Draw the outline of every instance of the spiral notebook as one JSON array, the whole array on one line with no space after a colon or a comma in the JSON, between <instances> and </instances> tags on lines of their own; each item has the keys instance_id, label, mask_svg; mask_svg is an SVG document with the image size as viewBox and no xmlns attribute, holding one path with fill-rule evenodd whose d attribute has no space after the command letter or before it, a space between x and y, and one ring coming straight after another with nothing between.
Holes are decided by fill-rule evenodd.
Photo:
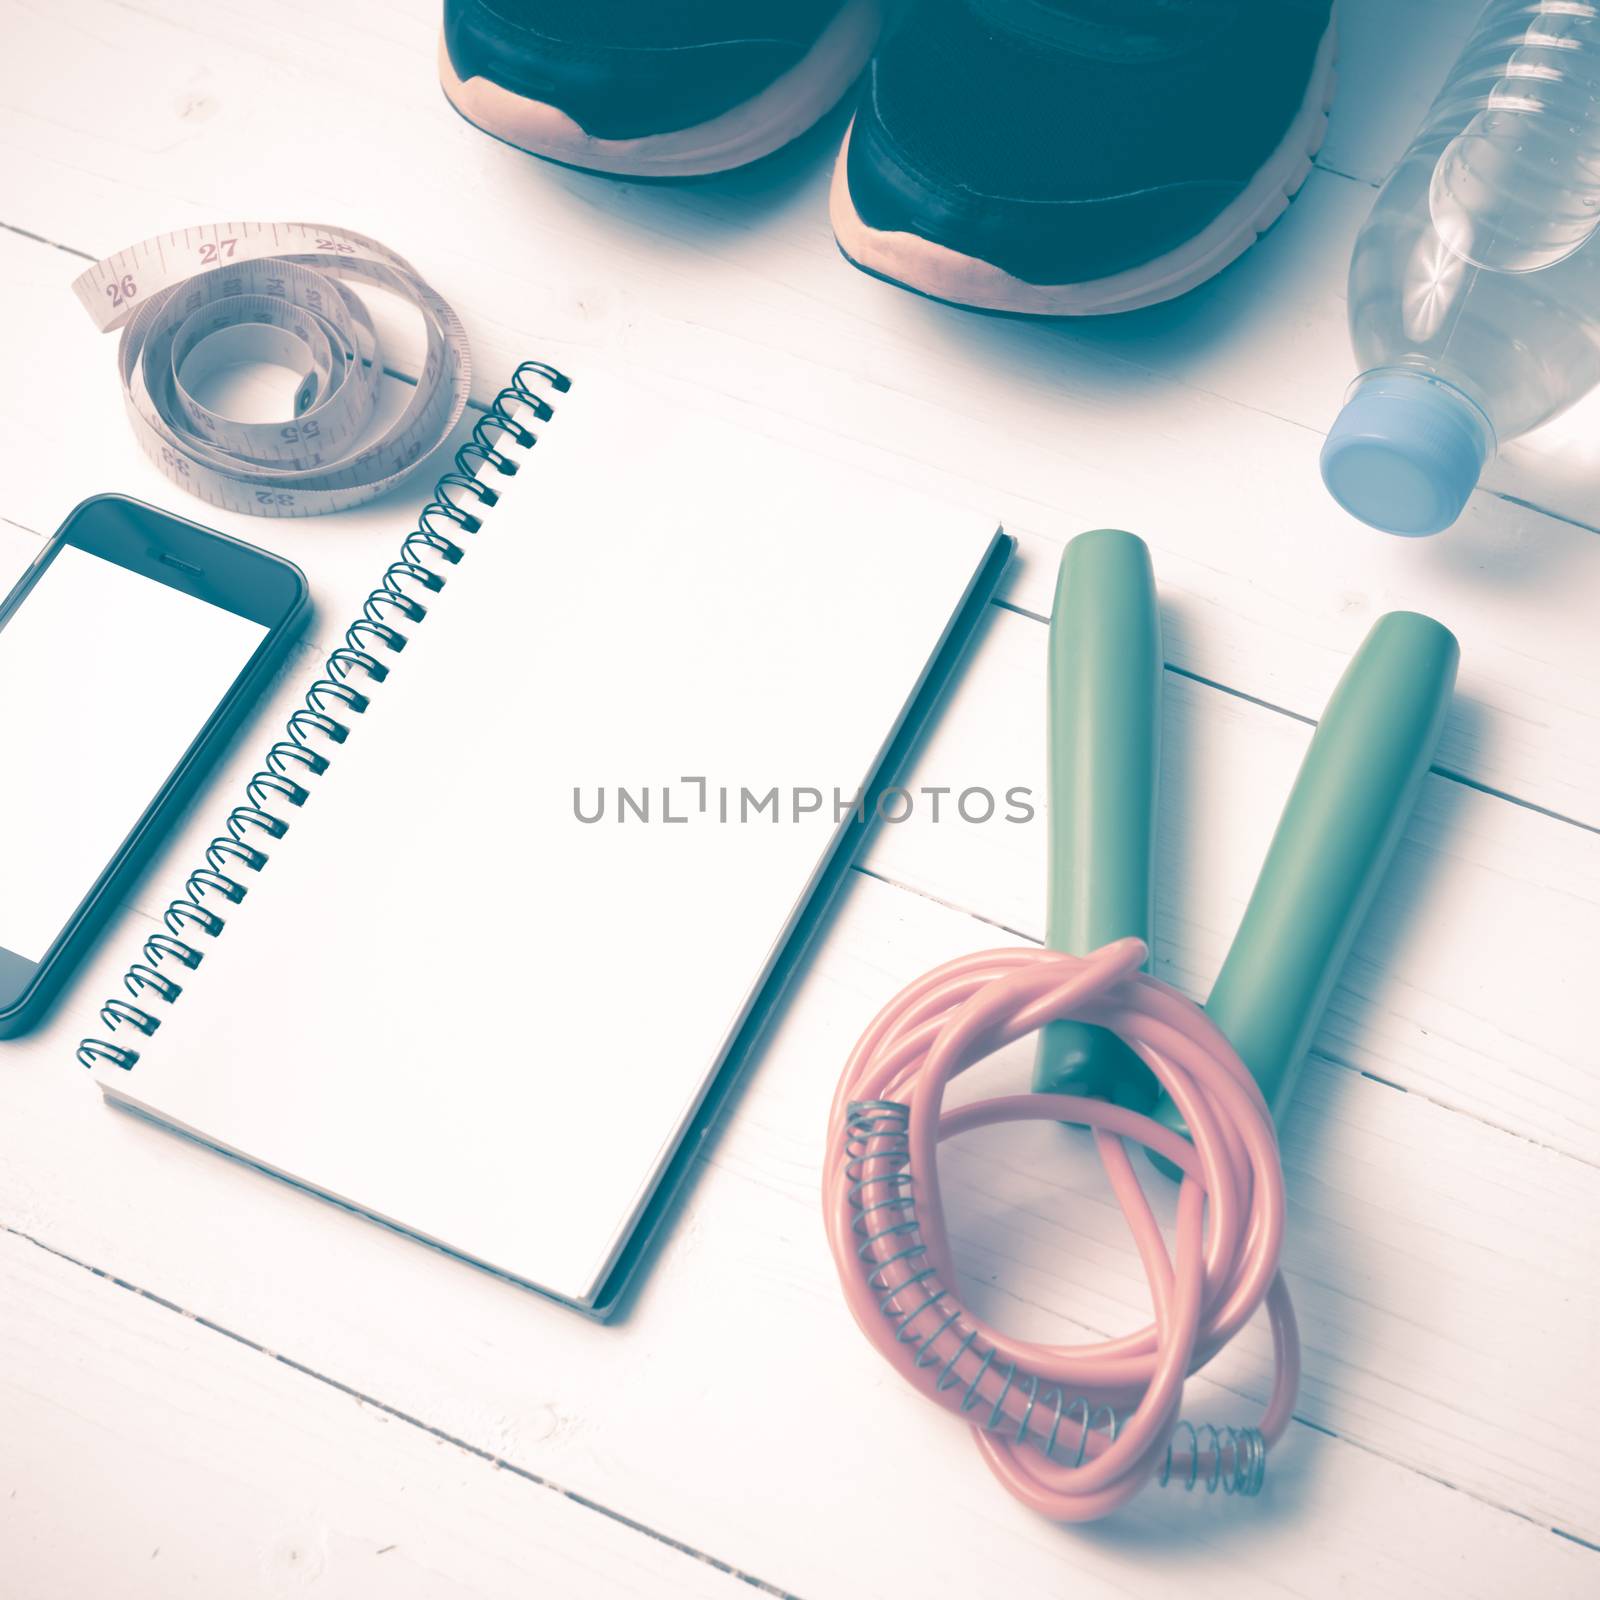
<instances>
[{"instance_id":1,"label":"spiral notebook","mask_svg":"<svg viewBox=\"0 0 1600 1600\"><path fill-rule=\"evenodd\" d=\"M128 991L101 1012L108 1031L79 1048L108 1100L595 1315L609 1315L733 1079L997 582L1011 543L982 518L800 452L604 370L567 378L529 362L500 395L292 722L166 914L166 928L131 956Z\"/></svg>"}]
</instances>

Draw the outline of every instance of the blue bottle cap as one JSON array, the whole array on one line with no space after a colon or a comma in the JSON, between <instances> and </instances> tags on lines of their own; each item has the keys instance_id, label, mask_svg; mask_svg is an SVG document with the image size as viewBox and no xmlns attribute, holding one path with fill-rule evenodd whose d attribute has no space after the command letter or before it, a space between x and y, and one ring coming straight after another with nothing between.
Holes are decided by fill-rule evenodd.
<instances>
[{"instance_id":1,"label":"blue bottle cap","mask_svg":"<svg viewBox=\"0 0 1600 1600\"><path fill-rule=\"evenodd\" d=\"M1493 442L1492 429L1481 411L1459 390L1423 372L1393 369L1366 374L1353 388L1321 452L1321 472L1329 492L1350 514L1383 531L1405 535L1429 535L1446 529L1457 519L1476 485Z\"/></svg>"}]
</instances>

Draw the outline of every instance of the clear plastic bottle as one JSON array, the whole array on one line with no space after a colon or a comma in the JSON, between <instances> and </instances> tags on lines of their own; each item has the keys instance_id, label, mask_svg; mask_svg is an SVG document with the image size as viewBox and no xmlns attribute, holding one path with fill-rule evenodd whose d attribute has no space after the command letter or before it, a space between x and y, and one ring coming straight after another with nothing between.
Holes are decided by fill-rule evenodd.
<instances>
[{"instance_id":1,"label":"clear plastic bottle","mask_svg":"<svg viewBox=\"0 0 1600 1600\"><path fill-rule=\"evenodd\" d=\"M1323 481L1344 508L1375 527L1403 534L1433 534L1455 522L1497 445L1541 424L1600 383L1600 244L1589 244L1600 220L1600 5L1580 0L1493 0L1406 155L1386 183L1354 247L1348 301L1352 340L1360 371L1322 452Z\"/></svg>"}]
</instances>

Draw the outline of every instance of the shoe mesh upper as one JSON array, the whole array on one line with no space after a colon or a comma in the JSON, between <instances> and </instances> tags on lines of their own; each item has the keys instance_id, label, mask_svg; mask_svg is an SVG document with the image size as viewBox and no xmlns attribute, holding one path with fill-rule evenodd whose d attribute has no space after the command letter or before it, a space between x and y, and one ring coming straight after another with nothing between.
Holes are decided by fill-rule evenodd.
<instances>
[{"instance_id":1,"label":"shoe mesh upper","mask_svg":"<svg viewBox=\"0 0 1600 1600\"><path fill-rule=\"evenodd\" d=\"M570 47L586 49L681 48L759 38L808 45L842 6L841 0L668 0L477 0L477 5L515 27L527 29Z\"/></svg>"},{"instance_id":2,"label":"shoe mesh upper","mask_svg":"<svg viewBox=\"0 0 1600 1600\"><path fill-rule=\"evenodd\" d=\"M1027 201L1096 199L1189 182L1246 182L1280 141L1305 96L1310 67L1329 16L1329 0L922 0L880 50L871 78L872 112L911 168L941 189Z\"/></svg>"}]
</instances>

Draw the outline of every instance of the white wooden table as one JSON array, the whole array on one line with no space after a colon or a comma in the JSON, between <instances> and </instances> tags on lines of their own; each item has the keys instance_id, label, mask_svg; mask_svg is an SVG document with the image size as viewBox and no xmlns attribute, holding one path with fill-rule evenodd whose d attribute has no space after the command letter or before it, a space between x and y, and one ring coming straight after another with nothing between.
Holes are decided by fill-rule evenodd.
<instances>
[{"instance_id":1,"label":"white wooden table","mask_svg":"<svg viewBox=\"0 0 1600 1600\"><path fill-rule=\"evenodd\" d=\"M833 251L823 200L839 119L762 169L676 189L609 182L540 165L473 132L448 110L433 81L437 0L5 0L0 6L0 586L81 496L112 487L204 517L140 458L121 416L111 357L67 292L83 262L163 228L238 217L326 219L371 233L408 255L465 316L486 398L517 357L636 362L809 446L819 463L856 459L1004 519L1021 551L968 669L921 753L912 781L1043 785L1043 625L1061 543L1104 522L1139 531L1156 553L1168 656L1158 970L1200 996L1218 966L1315 717L1344 662L1379 612L1408 605L1439 615L1463 641L1460 694L1433 777L1327 1016L1284 1135L1293 1211L1286 1256L1307 1347L1298 1415L1255 1504L1151 1491L1109 1525L1063 1530L1022 1512L987 1477L964 1430L902 1390L848 1324L823 1246L816 1195L825 1105L849 1042L890 991L937 959L1042 932L1043 829L901 825L872 843L823 942L718 1132L631 1316L608 1329L100 1105L70 1049L261 745L403 531L414 494L320 523L218 522L295 558L313 579L319 620L297 664L46 1030L0 1049L0 1586L3 1596L498 1595L912 1596L1591 1595L1600 1591L1600 1399L1595 1378L1600 1046L1591 1019L1600 899L1600 402L1506 454L1456 530L1432 542L1391 541L1344 518L1321 491L1315 455L1349 375L1342 284L1352 234L1478 9L1473 0L1344 0L1343 84L1328 145L1290 214L1236 269L1179 304L1104 324L1038 326L940 309L851 272ZM948 1158L961 1258L978 1303L1017 1329L1072 1339L1144 1321L1143 1280L1081 1142L1037 1127L962 1140ZM1191 1386L1191 1415L1247 1421L1263 1393L1268 1357L1259 1331Z\"/></svg>"}]
</instances>

